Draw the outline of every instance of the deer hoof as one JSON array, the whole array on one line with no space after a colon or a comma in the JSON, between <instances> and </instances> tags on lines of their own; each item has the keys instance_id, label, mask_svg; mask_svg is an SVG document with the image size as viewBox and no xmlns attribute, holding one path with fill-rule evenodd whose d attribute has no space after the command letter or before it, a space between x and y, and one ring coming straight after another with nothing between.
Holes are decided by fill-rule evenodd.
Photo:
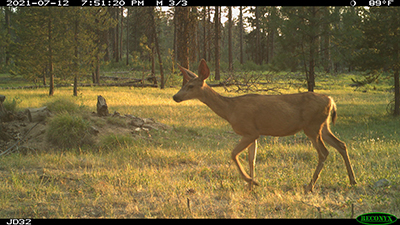
<instances>
[{"instance_id":1,"label":"deer hoof","mask_svg":"<svg viewBox=\"0 0 400 225\"><path fill-rule=\"evenodd\" d=\"M256 186L260 186L259 182L258 182L254 180L253 179L252 184L254 184Z\"/></svg>"},{"instance_id":2,"label":"deer hoof","mask_svg":"<svg viewBox=\"0 0 400 225\"><path fill-rule=\"evenodd\" d=\"M304 194L307 194L313 191L313 189L312 185L304 185Z\"/></svg>"},{"instance_id":3,"label":"deer hoof","mask_svg":"<svg viewBox=\"0 0 400 225\"><path fill-rule=\"evenodd\" d=\"M260 185L259 182L258 182L254 180L250 179L251 180L247 181L249 185L249 186L256 185L254 186L259 186Z\"/></svg>"},{"instance_id":4,"label":"deer hoof","mask_svg":"<svg viewBox=\"0 0 400 225\"><path fill-rule=\"evenodd\" d=\"M248 187L249 191L252 191L253 189L253 185L258 186L259 186L259 183L256 181L253 180L248 182Z\"/></svg>"}]
</instances>

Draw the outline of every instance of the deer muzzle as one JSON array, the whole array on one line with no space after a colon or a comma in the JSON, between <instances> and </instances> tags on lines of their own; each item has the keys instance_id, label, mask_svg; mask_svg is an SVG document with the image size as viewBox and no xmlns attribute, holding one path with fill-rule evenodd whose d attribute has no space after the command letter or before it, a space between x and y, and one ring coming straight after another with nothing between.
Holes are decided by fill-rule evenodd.
<instances>
[{"instance_id":1,"label":"deer muzzle","mask_svg":"<svg viewBox=\"0 0 400 225\"><path fill-rule=\"evenodd\" d=\"M174 101L178 103L182 101L183 100L176 95L173 96Z\"/></svg>"}]
</instances>

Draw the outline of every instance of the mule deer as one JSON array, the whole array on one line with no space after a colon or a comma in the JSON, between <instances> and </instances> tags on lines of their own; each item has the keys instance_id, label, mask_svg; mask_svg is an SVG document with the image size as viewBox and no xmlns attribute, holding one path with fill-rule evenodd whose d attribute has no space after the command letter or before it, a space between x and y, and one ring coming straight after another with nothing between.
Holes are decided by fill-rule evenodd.
<instances>
[{"instance_id":1,"label":"mule deer","mask_svg":"<svg viewBox=\"0 0 400 225\"><path fill-rule=\"evenodd\" d=\"M356 184L355 176L350 161L345 144L333 135L329 126L330 123L329 118L330 116L333 124L337 118L336 111L336 105L331 97L324 95L311 92L294 94L280 95L265 95L251 94L235 97L223 97L216 92L204 82L209 77L210 71L204 59L202 59L199 66L198 76L189 70L178 65L183 75L187 82L173 98L177 103L187 100L194 99L198 99L212 109L215 113L229 122L236 133L243 137L233 150L231 156L234 162L238 168L241 176L249 185L250 190L253 184L259 185L255 178L255 166L257 147L257 140L260 135L279 136L277 137L292 135L302 130L308 136L318 153L318 164L310 182L305 188L305 193L311 192L317 180L329 153L324 143L324 141L338 150L344 160L351 186ZM247 148L248 150L248 156L250 171L250 177L244 170L238 159L239 154Z\"/></svg>"}]
</instances>

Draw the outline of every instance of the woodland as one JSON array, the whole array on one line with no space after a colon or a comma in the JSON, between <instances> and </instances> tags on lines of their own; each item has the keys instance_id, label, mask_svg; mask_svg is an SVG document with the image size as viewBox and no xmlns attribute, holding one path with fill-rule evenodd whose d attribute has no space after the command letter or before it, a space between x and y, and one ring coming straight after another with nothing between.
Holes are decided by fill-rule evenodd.
<instances>
[{"instance_id":1,"label":"woodland","mask_svg":"<svg viewBox=\"0 0 400 225\"><path fill-rule=\"evenodd\" d=\"M204 6L200 7L0 7L0 218L339 218L354 218L365 213L384 212L400 218L400 141L399 134L400 116L399 57L400 7L337 7ZM301 133L286 137L261 136L258 140L256 178L261 186L249 191L231 160L230 153L240 138L232 131L232 127L200 101L185 101L178 104L172 98L185 83L178 65L197 73L201 59L205 59L211 72L206 82L219 94L232 98L244 93L285 94L313 91L331 96L337 104L338 119L332 128L334 135L346 144L358 185L349 185L342 156L328 145L330 153L313 193L304 194L303 185L308 183L319 157L305 134ZM247 170L247 153L239 157Z\"/></svg>"},{"instance_id":2,"label":"woodland","mask_svg":"<svg viewBox=\"0 0 400 225\"><path fill-rule=\"evenodd\" d=\"M0 7L0 73L20 76L36 85L49 85L49 95L54 95L54 84L73 84L73 96L78 94L77 84L87 78L92 84L100 84L102 72L109 70L120 71L125 70L149 74L157 88L165 89L165 83L172 75L180 76L176 68L177 63L186 68L196 68L201 57L207 60L212 70L212 79L217 81L226 79L236 72L257 71L267 71L278 72L283 71L298 72L299 79L303 80L309 91L313 91L315 86L315 77L325 74L354 73L359 74L359 79L353 79L354 86L360 86L384 79L392 82L394 93L394 107L393 114L399 115L400 96L399 79L399 9L394 7L297 7L245 6L227 7L204 6L200 7L72 7L67 8L47 7Z\"/></svg>"}]
</instances>

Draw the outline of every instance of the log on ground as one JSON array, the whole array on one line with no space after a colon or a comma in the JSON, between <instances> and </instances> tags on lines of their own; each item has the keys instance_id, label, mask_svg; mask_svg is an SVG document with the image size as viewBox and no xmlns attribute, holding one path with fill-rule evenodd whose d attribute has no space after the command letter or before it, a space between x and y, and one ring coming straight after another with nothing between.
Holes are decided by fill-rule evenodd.
<instances>
[{"instance_id":1,"label":"log on ground","mask_svg":"<svg viewBox=\"0 0 400 225\"><path fill-rule=\"evenodd\" d=\"M29 108L26 110L28 117L29 121L32 122L39 122L43 121L52 114L50 112L49 110L45 105L44 107L38 108Z\"/></svg>"}]
</instances>

